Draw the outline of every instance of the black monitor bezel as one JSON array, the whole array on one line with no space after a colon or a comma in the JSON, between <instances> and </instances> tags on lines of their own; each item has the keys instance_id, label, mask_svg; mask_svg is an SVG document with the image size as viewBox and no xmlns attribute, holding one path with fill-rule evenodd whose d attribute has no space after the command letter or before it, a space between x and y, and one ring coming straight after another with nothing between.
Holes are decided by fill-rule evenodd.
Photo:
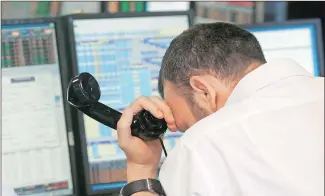
<instances>
[{"instance_id":1,"label":"black monitor bezel","mask_svg":"<svg viewBox=\"0 0 325 196\"><path fill-rule=\"evenodd\" d=\"M294 26L301 25L312 25L315 27L316 31L317 53L318 60L319 66L319 75L324 78L324 48L323 41L322 28L322 24L320 19L314 18L316 19L291 20L290 20L283 22L271 22L255 24L241 25L240 26L245 29L258 28L272 28L276 27L277 28Z\"/></svg>"},{"instance_id":2,"label":"black monitor bezel","mask_svg":"<svg viewBox=\"0 0 325 196\"><path fill-rule=\"evenodd\" d=\"M72 126L73 121L72 121L70 108L65 100L66 100L66 90L69 82L68 77L69 70L66 55L66 44L63 40L64 36L64 32L61 27L62 26L60 18L55 18L43 17L45 18L25 19L9 19L1 20L1 27L5 26L28 25L53 23L55 28L55 36L56 40L57 52L58 64L60 72L62 93L62 98L65 118L67 143L69 152L69 158L71 170L71 175L73 186L73 193L69 196L75 196L79 195L79 189L77 181L78 177L77 176L77 172L76 158L75 149L73 143L69 140L71 140L71 135L73 131Z\"/></svg>"},{"instance_id":3,"label":"black monitor bezel","mask_svg":"<svg viewBox=\"0 0 325 196\"><path fill-rule=\"evenodd\" d=\"M72 67L72 75L69 77L71 78L79 73L78 70L78 66L76 53L74 32L73 25L73 20L92 19L108 19L121 18L144 17L148 17L171 16L188 16L189 28L193 23L193 17L194 15L192 10L189 11L184 11L178 12L180 11L170 12L144 12L138 13L134 12L128 13L113 13L115 14L110 13L90 14L76 14L67 16L68 24L68 33L70 45L70 51ZM73 117L78 120L77 127L76 129L79 130L79 138L81 145L82 151L81 149L82 154L84 169L84 175L85 179L86 191L87 195L111 194L118 192L120 188L95 191L91 190L89 171L89 164L87 150L87 146L85 132L84 122L82 113L77 111L78 110L73 110L72 113Z\"/></svg>"}]
</instances>

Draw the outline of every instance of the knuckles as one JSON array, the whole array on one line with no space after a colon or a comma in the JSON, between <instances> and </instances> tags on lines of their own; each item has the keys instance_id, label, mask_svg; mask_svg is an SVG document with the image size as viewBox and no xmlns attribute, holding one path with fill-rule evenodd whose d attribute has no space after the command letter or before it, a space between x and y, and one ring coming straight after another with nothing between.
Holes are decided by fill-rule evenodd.
<instances>
[{"instance_id":1,"label":"knuckles","mask_svg":"<svg viewBox=\"0 0 325 196\"><path fill-rule=\"evenodd\" d=\"M118 141L118 145L121 149L125 149L126 145L125 142L122 142L124 141L119 139Z\"/></svg>"},{"instance_id":2,"label":"knuckles","mask_svg":"<svg viewBox=\"0 0 325 196\"><path fill-rule=\"evenodd\" d=\"M142 103L143 101L147 101L149 98L145 96L141 96L139 97L134 101L137 103Z\"/></svg>"},{"instance_id":3,"label":"knuckles","mask_svg":"<svg viewBox=\"0 0 325 196\"><path fill-rule=\"evenodd\" d=\"M160 97L156 96L152 96L152 99L159 100L159 101L163 101Z\"/></svg>"},{"instance_id":4,"label":"knuckles","mask_svg":"<svg viewBox=\"0 0 325 196\"><path fill-rule=\"evenodd\" d=\"M117 128L118 130L123 129L127 126L125 125L126 123L122 121L124 120L119 120L117 123Z\"/></svg>"}]
</instances>

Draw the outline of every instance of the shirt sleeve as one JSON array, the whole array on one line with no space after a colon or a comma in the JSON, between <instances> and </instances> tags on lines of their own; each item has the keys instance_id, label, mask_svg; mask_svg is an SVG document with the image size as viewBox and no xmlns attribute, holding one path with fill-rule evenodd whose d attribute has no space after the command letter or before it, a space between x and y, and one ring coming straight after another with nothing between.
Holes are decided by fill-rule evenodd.
<instances>
[{"instance_id":1,"label":"shirt sleeve","mask_svg":"<svg viewBox=\"0 0 325 196\"><path fill-rule=\"evenodd\" d=\"M165 161L160 171L159 178L165 191L168 196L218 196L213 193L214 183L209 175L209 170L205 164L204 161L200 155L195 149L191 149L179 143L176 150L175 148L168 156L168 157Z\"/></svg>"}]
</instances>

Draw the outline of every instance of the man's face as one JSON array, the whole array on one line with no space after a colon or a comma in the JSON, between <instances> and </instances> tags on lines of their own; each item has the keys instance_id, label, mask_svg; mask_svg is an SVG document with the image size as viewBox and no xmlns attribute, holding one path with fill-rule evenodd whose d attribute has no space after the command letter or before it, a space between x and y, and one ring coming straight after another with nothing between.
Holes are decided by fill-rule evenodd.
<instances>
[{"instance_id":1,"label":"man's face","mask_svg":"<svg viewBox=\"0 0 325 196\"><path fill-rule=\"evenodd\" d=\"M225 82L218 79L212 75L200 75L198 76L192 76L190 79L190 89L186 90L187 94L171 82L165 80L164 87L164 97L166 102L171 109L179 131L185 131L194 124L200 120L212 114L225 105L225 104L233 89L232 85L227 85Z\"/></svg>"},{"instance_id":2,"label":"man's face","mask_svg":"<svg viewBox=\"0 0 325 196\"><path fill-rule=\"evenodd\" d=\"M176 122L176 125L179 131L183 132L185 131L194 124L198 121L204 118L210 114L210 112L205 108L199 102L195 97L190 98L187 96L192 96L190 95L186 96L182 95L181 91L174 85L173 84L169 82L165 82L164 89L164 97L166 102L169 106L171 109Z\"/></svg>"}]
</instances>

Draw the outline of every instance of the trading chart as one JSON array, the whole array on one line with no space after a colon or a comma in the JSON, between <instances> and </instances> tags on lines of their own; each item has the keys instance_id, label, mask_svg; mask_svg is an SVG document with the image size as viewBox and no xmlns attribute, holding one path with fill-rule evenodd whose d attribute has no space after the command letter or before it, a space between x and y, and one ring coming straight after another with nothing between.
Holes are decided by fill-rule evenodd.
<instances>
[{"instance_id":1,"label":"trading chart","mask_svg":"<svg viewBox=\"0 0 325 196\"><path fill-rule=\"evenodd\" d=\"M159 95L157 89L157 82L161 59L164 53L173 37L151 38L142 37L137 39L128 37L119 39L109 39L109 35L103 35L96 38L91 36L89 40L82 40L77 42L77 50L79 66L79 72L88 72L94 75L98 81L101 88L101 102L121 111L130 103L138 97L142 95L146 96ZM116 137L116 131L112 130L101 124L99 124L99 132L92 131L87 135L87 139L96 138L100 136L105 137ZM86 131L95 125L91 124L86 126ZM123 34L117 36L122 38ZM108 39L100 39L105 37ZM138 47L138 51L134 49ZM91 40L95 38L92 42Z\"/></svg>"},{"instance_id":2,"label":"trading chart","mask_svg":"<svg viewBox=\"0 0 325 196\"><path fill-rule=\"evenodd\" d=\"M162 17L149 17L108 19L78 20L74 21L74 30L78 67L79 73L84 72L88 72L95 76L101 88L101 102L115 109L121 111L139 96L159 96L157 88L158 80L158 76L161 64L162 58L171 41L179 34L183 31L188 28L189 24L187 16L166 16ZM84 115L84 120L88 149L88 154L90 165L92 171L91 180L91 184L120 181L125 181L125 156L122 150L118 146L117 142L116 131L93 120ZM173 148L181 134L168 132L165 137L165 144L167 149Z\"/></svg>"},{"instance_id":3,"label":"trading chart","mask_svg":"<svg viewBox=\"0 0 325 196\"><path fill-rule=\"evenodd\" d=\"M69 195L73 193L73 188L65 117L61 84L60 68L57 49L55 27L54 23L40 23L34 24L15 21L10 25L2 25L1 33L2 37L1 44L1 75L2 125L2 144L2 182L13 188L17 195Z\"/></svg>"},{"instance_id":4,"label":"trading chart","mask_svg":"<svg viewBox=\"0 0 325 196\"><path fill-rule=\"evenodd\" d=\"M1 67L11 67L28 66L48 64L54 64L55 60L53 40L53 30L49 28L48 29L40 28L25 28L25 29L14 31L3 31L2 35L3 37L1 44L2 55L1 56Z\"/></svg>"}]
</instances>

